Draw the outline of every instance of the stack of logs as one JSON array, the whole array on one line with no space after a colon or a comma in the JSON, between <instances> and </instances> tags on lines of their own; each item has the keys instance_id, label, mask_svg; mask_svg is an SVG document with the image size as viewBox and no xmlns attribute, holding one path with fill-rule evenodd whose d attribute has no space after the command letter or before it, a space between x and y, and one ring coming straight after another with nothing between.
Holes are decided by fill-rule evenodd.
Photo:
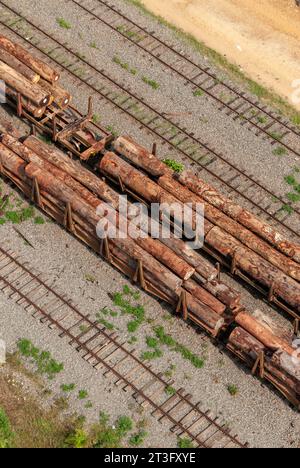
<instances>
[{"instance_id":1,"label":"stack of logs","mask_svg":"<svg viewBox=\"0 0 300 468\"><path fill-rule=\"evenodd\" d=\"M300 362L292 345L292 336L286 337L265 319L258 318L245 311L240 302L240 295L226 284L220 281L218 268L214 267L201 253L194 250L184 241L173 236L165 238L161 229L159 239L153 239L143 226L143 235L138 238L131 235L124 218L131 221L136 214L136 207L130 204L127 214L119 213L119 193L106 181L70 158L53 146L49 146L32 135L21 142L13 132L6 132L1 135L0 152L0 168L2 173L13 181L28 197L32 197L43 210L70 230L79 238L105 257L109 262L147 290L171 304L188 319L200 326L212 336L224 339L228 348L252 367L254 373L259 370L261 376L271 382L297 407L300 403ZM107 152L100 161L98 170L147 202L201 202L205 204L205 241L222 253L225 241L229 243L225 254L230 255L235 252L238 267L249 268L251 274L270 285L272 278L276 276L276 292L299 310L298 259L299 248L278 237L270 228L259 231L261 238L249 228L254 219L244 215L244 211L230 207L236 218L232 219L225 201L217 209L215 205L221 201L215 191L209 204L206 199L209 194L199 189L199 180L188 174L175 178L173 172L155 157L128 138L120 137L113 144L115 151L119 153ZM117 215L116 236L100 240L98 232L112 228ZM271 246L270 239L274 237L275 246ZM281 258L281 264L275 263Z\"/></svg>"},{"instance_id":2,"label":"stack of logs","mask_svg":"<svg viewBox=\"0 0 300 468\"><path fill-rule=\"evenodd\" d=\"M295 312L295 317L299 316L300 308L300 245L290 242L269 225L232 201L227 199L206 183L189 171L185 171L179 175L175 173L157 158L136 143L130 137L118 137L113 144L114 149L118 154L110 152L106 153L99 165L100 172L113 179L148 203L174 203L181 205L189 203L196 211L196 203L204 207L204 234L205 246L209 252L216 253L219 257L230 261L232 272L238 269L254 281L269 291L269 298L276 297L289 306L291 310Z\"/></svg>"},{"instance_id":3,"label":"stack of logs","mask_svg":"<svg viewBox=\"0 0 300 468\"><path fill-rule=\"evenodd\" d=\"M20 116L23 109L36 118L41 118L45 114L47 107L52 104L56 105L58 109L63 109L69 105L71 98L70 94L58 84L59 74L46 63L34 57L25 49L21 46L13 42L3 35L0 35L0 78L5 84L5 89L3 89L6 98L16 104Z\"/></svg>"}]
</instances>

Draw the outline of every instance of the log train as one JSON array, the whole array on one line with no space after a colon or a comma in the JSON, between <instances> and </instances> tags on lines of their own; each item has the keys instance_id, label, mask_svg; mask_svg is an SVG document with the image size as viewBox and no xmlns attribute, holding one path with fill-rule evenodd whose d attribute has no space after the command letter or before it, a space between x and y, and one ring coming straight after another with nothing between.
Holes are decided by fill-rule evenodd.
<instances>
[{"instance_id":1,"label":"log train","mask_svg":"<svg viewBox=\"0 0 300 468\"><path fill-rule=\"evenodd\" d=\"M300 245L288 240L267 223L227 198L190 171L176 173L156 156L156 144L150 152L127 136L115 137L93 121L91 99L86 117L71 105L71 96L59 83L59 73L50 66L33 56L21 46L0 35L0 78L5 83L7 103L15 109L18 116L26 119L34 125L32 135L24 137L8 122L0 122L0 172L45 212L145 290L172 305L183 318L196 324L214 338L222 341L227 348L250 367L253 373L270 382L298 409L300 408L300 359L292 342L299 330L300 302ZM133 201L142 202L147 208L154 202L161 205L176 203L184 212L184 204L190 203L193 209L198 202L204 206L204 248L194 251L186 241L175 236L152 238L148 232L136 239L129 236L99 239L96 229L103 213L107 214L107 204L119 210L119 194L127 194L130 208L124 216L130 221L134 215ZM268 301L290 314L294 321L294 335L289 335L266 316L249 313L242 304L242 295L220 279L220 263L229 268L232 275L237 275L265 295ZM46 144L36 136L36 130L50 136L55 145ZM122 230L124 213L118 213L118 229ZM160 226L165 213L161 211L156 223ZM172 221L176 225L177 220L174 212Z\"/></svg>"}]
</instances>

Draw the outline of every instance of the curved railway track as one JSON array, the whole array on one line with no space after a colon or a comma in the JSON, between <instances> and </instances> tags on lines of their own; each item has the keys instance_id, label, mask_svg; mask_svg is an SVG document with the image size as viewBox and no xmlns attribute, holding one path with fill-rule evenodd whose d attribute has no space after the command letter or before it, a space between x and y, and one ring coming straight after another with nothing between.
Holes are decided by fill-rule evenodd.
<instances>
[{"instance_id":1,"label":"curved railway track","mask_svg":"<svg viewBox=\"0 0 300 468\"><path fill-rule=\"evenodd\" d=\"M56 291L36 272L13 252L0 247L0 290L8 297L21 306L33 316L52 329L56 329L60 337L65 338L68 342L81 356L87 362L96 369L102 369L104 375L111 378L117 387L130 391L137 402L144 407L149 407L153 415L160 421L165 420L170 424L170 430L178 436L188 436L199 448L245 448L248 444L242 444L235 435L231 435L225 425L219 422L218 417L214 418L200 409L199 403L194 403L191 396L182 389L176 390L172 388L171 396L168 391L173 382L165 379L162 374L157 372L136 357L135 350L128 350L125 343L120 341L116 334L108 331L87 315L85 315L64 295Z\"/></svg>"},{"instance_id":2,"label":"curved railway track","mask_svg":"<svg viewBox=\"0 0 300 468\"><path fill-rule=\"evenodd\" d=\"M285 234L290 238L300 240L300 210L294 208L292 214L283 216L282 206L291 206L288 201L266 189L262 184L244 171L236 167L220 154L175 122L165 116L111 78L104 71L97 68L88 62L79 52L75 51L65 43L60 42L12 8L0 1L1 16L0 23L5 28L30 45L32 49L37 50L57 65L74 77L100 98L108 102L138 123L165 144L177 151L186 159L192 160L199 170L203 171L212 176L216 186L226 187L227 192L234 194L236 201L242 205L249 204L253 211L262 216L272 224L279 225L285 229Z\"/></svg>"},{"instance_id":3,"label":"curved railway track","mask_svg":"<svg viewBox=\"0 0 300 468\"><path fill-rule=\"evenodd\" d=\"M276 144L280 143L282 147L300 157L300 128L275 113L246 93L237 89L222 80L208 67L203 67L176 49L176 47L165 42L155 33L149 31L125 15L114 6L103 0L68 0L82 9L87 15L91 15L98 20L149 55L173 72L185 80L185 83L191 85L194 92L199 89L213 101L217 103L219 110L223 110L235 120L239 120L242 126L248 124L249 129L253 129L258 137L260 135ZM297 137L298 143L285 141L292 136Z\"/></svg>"}]
</instances>

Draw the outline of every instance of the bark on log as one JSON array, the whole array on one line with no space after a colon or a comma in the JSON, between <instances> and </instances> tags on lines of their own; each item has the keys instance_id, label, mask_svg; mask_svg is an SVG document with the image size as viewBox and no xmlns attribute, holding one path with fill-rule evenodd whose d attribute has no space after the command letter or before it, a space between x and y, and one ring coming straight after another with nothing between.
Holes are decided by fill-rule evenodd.
<instances>
[{"instance_id":1,"label":"bark on log","mask_svg":"<svg viewBox=\"0 0 300 468\"><path fill-rule=\"evenodd\" d=\"M48 65L35 57L32 56L28 51L18 44L11 41L6 37L0 34L0 47L15 57L33 70L45 79L51 82L56 82L59 78L59 74L53 69Z\"/></svg>"},{"instance_id":2,"label":"bark on log","mask_svg":"<svg viewBox=\"0 0 300 468\"><path fill-rule=\"evenodd\" d=\"M114 141L113 146L116 151L127 158L135 165L143 169L150 174L158 177L165 174L172 174L172 170L169 168L154 155L141 146L128 136L120 136Z\"/></svg>"},{"instance_id":3,"label":"bark on log","mask_svg":"<svg viewBox=\"0 0 300 468\"><path fill-rule=\"evenodd\" d=\"M47 81L43 79L40 79L39 84L44 90L52 96L54 101L59 107L63 109L70 104L71 100L71 96L70 93L63 88L57 84L52 85Z\"/></svg>"},{"instance_id":4,"label":"bark on log","mask_svg":"<svg viewBox=\"0 0 300 468\"><path fill-rule=\"evenodd\" d=\"M13 152L7 148L1 143L0 144L0 162L3 166L6 169L12 173L18 176L21 180L26 181L26 176L25 172L26 162L25 162Z\"/></svg>"},{"instance_id":5,"label":"bark on log","mask_svg":"<svg viewBox=\"0 0 300 468\"><path fill-rule=\"evenodd\" d=\"M187 307L190 312L197 318L213 331L214 336L216 336L224 325L225 321L222 317L211 309L206 306L202 304L189 293L187 291L186 295Z\"/></svg>"},{"instance_id":6,"label":"bark on log","mask_svg":"<svg viewBox=\"0 0 300 468\"><path fill-rule=\"evenodd\" d=\"M233 309L240 306L241 294L231 288L227 285L223 283L216 280L204 281L202 279L201 283L202 287L208 291L212 294L230 309Z\"/></svg>"},{"instance_id":7,"label":"bark on log","mask_svg":"<svg viewBox=\"0 0 300 468\"><path fill-rule=\"evenodd\" d=\"M18 141L13 141L13 138L7 136L2 139L3 143L8 145L13 150L27 161L33 163L54 176L79 195L86 202L96 210L101 206L103 209L103 213L109 208L107 204L102 203L99 199L67 173L58 168L47 161L43 160L41 156L38 155ZM195 271L190 265L180 258L170 249L162 244L159 240L155 240L150 237L145 238L139 238L133 239L137 244L158 260L181 278L185 280L191 277ZM125 219L116 213L116 221L119 228L128 224ZM114 217L112 217L111 222L115 222Z\"/></svg>"},{"instance_id":8,"label":"bark on log","mask_svg":"<svg viewBox=\"0 0 300 468\"><path fill-rule=\"evenodd\" d=\"M22 106L23 108L35 117L37 118L41 118L44 114L46 111L46 107L37 107L29 100L23 96L22 96L21 100ZM6 93L9 97L15 101L17 106L18 93L13 89L8 86L6 86Z\"/></svg>"},{"instance_id":9,"label":"bark on log","mask_svg":"<svg viewBox=\"0 0 300 468\"><path fill-rule=\"evenodd\" d=\"M12 136L16 139L20 138L21 136L21 132L14 127L12 123L13 122L6 121L8 120L1 119L0 124L0 133L2 134L6 134L6 133Z\"/></svg>"},{"instance_id":10,"label":"bark on log","mask_svg":"<svg viewBox=\"0 0 300 468\"><path fill-rule=\"evenodd\" d=\"M283 369L288 375L295 379L298 383L298 393L300 393L300 354L296 352L294 356L291 356L287 353L283 351L278 351L273 354L271 361L273 365L279 369Z\"/></svg>"},{"instance_id":11,"label":"bark on log","mask_svg":"<svg viewBox=\"0 0 300 468\"><path fill-rule=\"evenodd\" d=\"M168 218L173 217L177 226L182 226L183 219L191 219L191 223L185 223L186 229L190 232L194 231L197 224L199 224L196 213L186 207L176 198L146 176L116 155L115 153L108 152L102 159L99 166L100 170L105 174L107 174L117 180L121 180L125 186L129 187L131 190L150 203L160 203L160 211ZM204 220L204 234L207 234L213 226L209 221Z\"/></svg>"},{"instance_id":12,"label":"bark on log","mask_svg":"<svg viewBox=\"0 0 300 468\"><path fill-rule=\"evenodd\" d=\"M117 193L107 186L107 184L79 164L71 160L66 155L55 148L45 144L36 138L32 136L26 139L24 143L27 147L40 155L41 157L69 174L102 199L117 208L119 201L119 197ZM240 295L224 284L214 281L217 277L218 271L211 265L209 261L202 257L180 239L172 238L160 238L161 241L196 270L204 279L203 283L210 282L206 285L202 283L202 286L218 298L222 302L231 308L238 305L240 301ZM14 143L14 139L4 136L3 143L17 152L20 151ZM26 159L26 152L22 144L20 147L21 151L19 154ZM27 159L29 161L28 154Z\"/></svg>"},{"instance_id":13,"label":"bark on log","mask_svg":"<svg viewBox=\"0 0 300 468\"><path fill-rule=\"evenodd\" d=\"M255 362L259 356L261 352L267 352L267 347L260 341L251 334L244 329L240 327L236 327L230 335L228 341L235 346L238 350L243 352L248 356Z\"/></svg>"},{"instance_id":14,"label":"bark on log","mask_svg":"<svg viewBox=\"0 0 300 468\"><path fill-rule=\"evenodd\" d=\"M218 300L211 294L194 281L191 279L184 282L183 286L191 295L197 299L205 306L207 306L221 316L225 312L226 306Z\"/></svg>"},{"instance_id":15,"label":"bark on log","mask_svg":"<svg viewBox=\"0 0 300 468\"><path fill-rule=\"evenodd\" d=\"M42 142L34 136L30 136L24 141L24 145L52 164L67 173L106 202L111 203L114 207L119 201L119 195L115 192L103 181L97 176L90 171L86 169L78 162L72 160L64 153L56 148L57 147L50 146ZM9 146L9 140L4 140L7 145Z\"/></svg>"},{"instance_id":16,"label":"bark on log","mask_svg":"<svg viewBox=\"0 0 300 468\"><path fill-rule=\"evenodd\" d=\"M36 83L40 80L40 75L36 73L30 68L25 64L9 53L3 49L0 48L0 60L16 71L22 75L29 81L32 83Z\"/></svg>"},{"instance_id":17,"label":"bark on log","mask_svg":"<svg viewBox=\"0 0 300 468\"><path fill-rule=\"evenodd\" d=\"M83 166L72 160L58 149L45 144L35 137L31 136L24 141L25 146L41 156L41 157L69 174L102 199L116 208L119 204L119 195L114 191L103 181L98 177L87 170ZM217 275L217 271L207 260L200 256L184 242L180 239L175 239L161 238L160 240L190 265L194 267L206 280L210 280L215 279ZM11 146L14 142L6 136L3 141L8 147L12 147L17 151L16 147ZM26 158L26 155L23 150L23 157Z\"/></svg>"},{"instance_id":18,"label":"bark on log","mask_svg":"<svg viewBox=\"0 0 300 468\"><path fill-rule=\"evenodd\" d=\"M178 178L181 183L186 186L192 191L220 210L224 213L244 226L254 233L261 237L277 248L281 252L289 257L293 258L296 262L300 263L300 246L285 239L283 235L278 232L268 224L237 204L221 195L217 190L200 179L190 171L184 171Z\"/></svg>"},{"instance_id":19,"label":"bark on log","mask_svg":"<svg viewBox=\"0 0 300 468\"><path fill-rule=\"evenodd\" d=\"M240 312L235 319L237 324L239 325L247 331L258 340L262 343L269 349L273 351L281 350L286 352L288 354L292 356L295 350L289 343L277 336L272 333L265 327L250 315L246 312Z\"/></svg>"},{"instance_id":20,"label":"bark on log","mask_svg":"<svg viewBox=\"0 0 300 468\"><path fill-rule=\"evenodd\" d=\"M243 245L233 237L229 238L219 227L214 227L206 237L206 242L222 255L231 257L235 262L237 268L245 272L260 283L269 288L274 287L274 293L299 312L300 310L300 285L293 279L289 277Z\"/></svg>"},{"instance_id":21,"label":"bark on log","mask_svg":"<svg viewBox=\"0 0 300 468\"><path fill-rule=\"evenodd\" d=\"M35 177L40 186L46 191L56 198L60 200L65 204L69 203L74 211L76 213L97 229L97 225L101 218L97 215L95 210L89 205L72 190L48 172L43 170L33 163L29 163L25 169L26 175L32 179ZM169 290L176 293L181 290L182 281L170 271L162 265L154 258L139 246L130 238L122 239L117 230L117 238L109 240L137 260L142 261L145 269L149 271L157 279L158 283L164 283ZM107 219L107 226L109 227L110 223Z\"/></svg>"},{"instance_id":22,"label":"bark on log","mask_svg":"<svg viewBox=\"0 0 300 468\"><path fill-rule=\"evenodd\" d=\"M292 374L297 375L298 369L291 365L291 356L281 351L277 351L273 355L271 359L267 357L265 360L264 367L265 371L272 375L274 380L284 384L287 390L295 392L299 394L300 386L299 379ZM241 352L252 360L254 365L256 360L260 355L261 352L267 351L266 347L258 340L242 328L238 327L237 326L231 334L228 342L233 348ZM282 355L287 359L288 364L282 364L283 360Z\"/></svg>"},{"instance_id":23,"label":"bark on log","mask_svg":"<svg viewBox=\"0 0 300 468\"><path fill-rule=\"evenodd\" d=\"M49 94L40 88L35 84L31 83L19 73L4 63L5 62L0 61L0 78L9 86L34 103L37 107L41 107L46 106L49 102L50 98Z\"/></svg>"},{"instance_id":24,"label":"bark on log","mask_svg":"<svg viewBox=\"0 0 300 468\"><path fill-rule=\"evenodd\" d=\"M221 211L213 206L181 184L168 176L161 176L158 181L159 185L177 198L183 203L192 203L195 208L196 204L203 205L205 212L205 216L209 221L218 226L226 232L234 237L275 266L296 280L300 282L300 265L279 252L259 237L234 220L227 216Z\"/></svg>"},{"instance_id":25,"label":"bark on log","mask_svg":"<svg viewBox=\"0 0 300 468\"><path fill-rule=\"evenodd\" d=\"M204 282L211 281L216 279L218 275L218 270L207 260L201 256L186 243L181 239L163 237L159 240L173 250L176 254L180 256L189 264L194 267L197 272L204 278Z\"/></svg>"}]
</instances>

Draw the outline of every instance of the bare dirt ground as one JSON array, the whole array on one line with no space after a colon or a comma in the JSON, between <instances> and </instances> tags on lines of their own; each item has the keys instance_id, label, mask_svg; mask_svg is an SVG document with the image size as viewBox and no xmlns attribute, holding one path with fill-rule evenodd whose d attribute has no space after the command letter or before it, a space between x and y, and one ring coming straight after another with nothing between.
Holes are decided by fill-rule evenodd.
<instances>
[{"instance_id":1,"label":"bare dirt ground","mask_svg":"<svg viewBox=\"0 0 300 468\"><path fill-rule=\"evenodd\" d=\"M295 106L300 109L299 89L300 85L296 80L300 80L300 50L299 46L300 34L300 7L297 7L294 0L261 0L257 1L241 0L163 0L141 0L148 9L202 41L208 46L222 54L231 62L239 65L246 74L266 87L272 89Z\"/></svg>"}]
</instances>

